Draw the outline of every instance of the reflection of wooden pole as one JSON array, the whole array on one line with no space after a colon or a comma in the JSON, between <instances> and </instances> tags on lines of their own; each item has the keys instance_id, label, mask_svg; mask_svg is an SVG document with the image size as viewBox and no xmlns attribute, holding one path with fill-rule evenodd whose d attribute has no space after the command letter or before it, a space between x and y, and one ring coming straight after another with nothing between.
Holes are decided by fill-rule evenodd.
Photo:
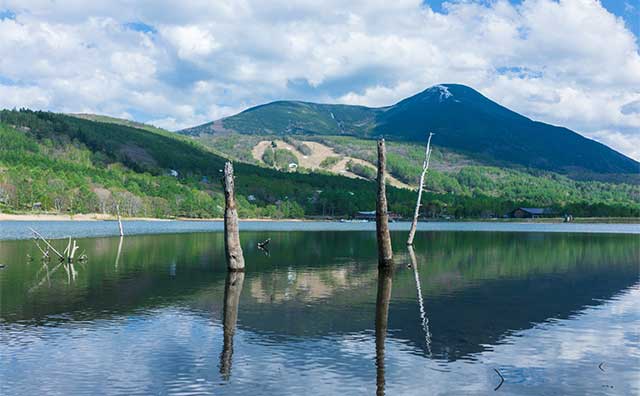
<instances>
[{"instance_id":1,"label":"reflection of wooden pole","mask_svg":"<svg viewBox=\"0 0 640 396\"><path fill-rule=\"evenodd\" d=\"M236 205L234 187L234 176L233 167L231 162L226 162L224 168L224 175L225 211L224 222L225 244L225 250L228 268L231 271L244 271L244 259L239 237L238 215Z\"/></svg>"},{"instance_id":2,"label":"reflection of wooden pole","mask_svg":"<svg viewBox=\"0 0 640 396\"><path fill-rule=\"evenodd\" d=\"M376 223L379 266L390 266L393 255L388 225L388 208L386 194L385 178L386 168L386 151L384 139L379 139L377 146L378 151L377 188L376 213Z\"/></svg>"},{"instance_id":3,"label":"reflection of wooden pole","mask_svg":"<svg viewBox=\"0 0 640 396\"><path fill-rule=\"evenodd\" d=\"M431 152L430 144L433 133L430 133L428 139L425 155L425 159L423 163L423 167L418 188L418 195L414 215L409 234L407 242L407 245L412 245L414 238L417 226L418 219L420 211L422 197L422 193L424 188L424 183L426 174L428 170Z\"/></svg>"},{"instance_id":4,"label":"reflection of wooden pole","mask_svg":"<svg viewBox=\"0 0 640 396\"><path fill-rule=\"evenodd\" d=\"M118 266L120 257L123 243L123 239L122 235L119 239L118 249L117 250L117 254L115 262L115 267L117 270Z\"/></svg>"},{"instance_id":5,"label":"reflection of wooden pole","mask_svg":"<svg viewBox=\"0 0 640 396\"><path fill-rule=\"evenodd\" d=\"M244 279L244 272L234 271L228 273L225 284L223 320L223 349L220 358L220 373L225 381L229 380L231 372L233 349L233 340L236 328L239 304L239 300L243 285Z\"/></svg>"},{"instance_id":6,"label":"reflection of wooden pole","mask_svg":"<svg viewBox=\"0 0 640 396\"><path fill-rule=\"evenodd\" d=\"M116 206L117 216L119 227L119 232L121 237L124 235L123 230L123 226L121 220L120 212L118 203Z\"/></svg>"},{"instance_id":7,"label":"reflection of wooden pole","mask_svg":"<svg viewBox=\"0 0 640 396\"><path fill-rule=\"evenodd\" d=\"M393 267L380 267L378 271L378 280L376 304L375 329L376 345L376 395L385 395L385 342L388 324L388 314L392 288L392 283Z\"/></svg>"},{"instance_id":8,"label":"reflection of wooden pole","mask_svg":"<svg viewBox=\"0 0 640 396\"><path fill-rule=\"evenodd\" d=\"M429 323L424 306L424 302L421 289L421 285L419 275L418 264L416 256L414 251L413 246L409 245L408 248L410 258L414 273L414 277L416 284L418 301L420 313L421 324L423 331L425 335L425 342L429 356L433 355L432 354L431 347L431 334L429 330Z\"/></svg>"}]
</instances>

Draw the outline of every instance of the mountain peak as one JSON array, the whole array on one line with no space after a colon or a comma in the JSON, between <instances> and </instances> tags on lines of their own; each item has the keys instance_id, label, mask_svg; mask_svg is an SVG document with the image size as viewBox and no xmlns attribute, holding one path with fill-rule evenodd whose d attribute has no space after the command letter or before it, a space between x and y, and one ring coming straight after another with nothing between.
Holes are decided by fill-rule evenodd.
<instances>
[{"instance_id":1,"label":"mountain peak","mask_svg":"<svg viewBox=\"0 0 640 396\"><path fill-rule=\"evenodd\" d=\"M435 95L437 95L440 102L441 102L454 96L449 89L448 85L439 84L431 87L424 91L424 92L429 93Z\"/></svg>"}]
</instances>

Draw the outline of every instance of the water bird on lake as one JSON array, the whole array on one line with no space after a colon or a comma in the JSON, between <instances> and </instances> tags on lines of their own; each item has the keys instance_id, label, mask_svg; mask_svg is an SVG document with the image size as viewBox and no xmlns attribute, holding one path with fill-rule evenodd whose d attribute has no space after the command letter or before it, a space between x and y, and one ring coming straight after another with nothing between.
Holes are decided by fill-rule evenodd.
<instances>
[{"instance_id":1,"label":"water bird on lake","mask_svg":"<svg viewBox=\"0 0 640 396\"><path fill-rule=\"evenodd\" d=\"M259 249L266 249L268 247L268 243L269 245L271 239L269 238L262 242L258 242L257 245Z\"/></svg>"}]
</instances>

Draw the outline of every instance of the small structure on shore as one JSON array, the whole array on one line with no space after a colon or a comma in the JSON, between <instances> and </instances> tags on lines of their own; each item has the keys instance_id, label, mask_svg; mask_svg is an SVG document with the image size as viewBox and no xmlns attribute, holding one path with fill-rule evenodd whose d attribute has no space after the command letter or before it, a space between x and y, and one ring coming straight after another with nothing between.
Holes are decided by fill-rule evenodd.
<instances>
[{"instance_id":1,"label":"small structure on shore","mask_svg":"<svg viewBox=\"0 0 640 396\"><path fill-rule=\"evenodd\" d=\"M511 218L534 218L549 217L554 214L553 210L549 208L530 208L520 207L510 212L508 216Z\"/></svg>"},{"instance_id":2,"label":"small structure on shore","mask_svg":"<svg viewBox=\"0 0 640 396\"><path fill-rule=\"evenodd\" d=\"M376 218L376 211L359 211L355 214L354 219L357 220L363 220L374 221ZM398 220L402 217L400 215L390 212L388 212L388 217L391 222Z\"/></svg>"}]
</instances>

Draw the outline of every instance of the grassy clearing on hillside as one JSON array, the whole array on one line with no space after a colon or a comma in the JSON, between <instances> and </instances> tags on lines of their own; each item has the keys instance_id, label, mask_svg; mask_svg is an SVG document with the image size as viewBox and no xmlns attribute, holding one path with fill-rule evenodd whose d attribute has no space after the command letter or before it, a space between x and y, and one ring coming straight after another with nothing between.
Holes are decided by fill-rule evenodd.
<instances>
[{"instance_id":1,"label":"grassy clearing on hillside","mask_svg":"<svg viewBox=\"0 0 640 396\"><path fill-rule=\"evenodd\" d=\"M296 156L287 149L277 148L270 147L266 149L262 157L263 162L269 166L273 167L280 170L289 170L290 164L298 165L298 160Z\"/></svg>"},{"instance_id":2,"label":"grassy clearing on hillside","mask_svg":"<svg viewBox=\"0 0 640 396\"><path fill-rule=\"evenodd\" d=\"M369 180L372 180L376 178L376 169L372 167L358 163L352 160L347 162L346 167L347 170L359 176Z\"/></svg>"},{"instance_id":3,"label":"grassy clearing on hillside","mask_svg":"<svg viewBox=\"0 0 640 396\"><path fill-rule=\"evenodd\" d=\"M340 157L336 156L331 156L324 158L320 164L320 167L324 169L329 169L336 165L340 160Z\"/></svg>"}]
</instances>

